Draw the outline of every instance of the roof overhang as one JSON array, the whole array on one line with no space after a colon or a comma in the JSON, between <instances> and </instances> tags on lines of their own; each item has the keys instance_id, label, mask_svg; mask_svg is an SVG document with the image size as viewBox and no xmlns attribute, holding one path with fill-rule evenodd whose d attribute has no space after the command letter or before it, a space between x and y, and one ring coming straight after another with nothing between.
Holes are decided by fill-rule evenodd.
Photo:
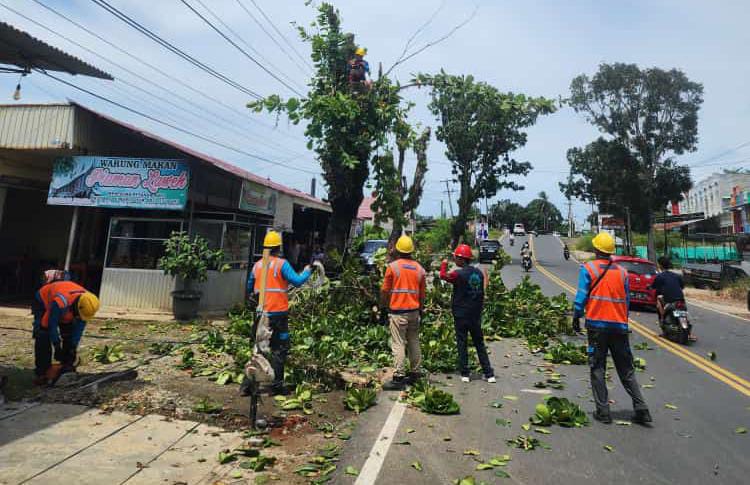
<instances>
[{"instance_id":1,"label":"roof overhang","mask_svg":"<svg viewBox=\"0 0 750 485\"><path fill-rule=\"evenodd\" d=\"M0 22L0 64L13 66L17 68L1 68L7 72L14 72L27 73L34 69L64 72L75 75L82 75L104 79L113 80L113 76L28 34L4 22Z\"/></svg>"}]
</instances>

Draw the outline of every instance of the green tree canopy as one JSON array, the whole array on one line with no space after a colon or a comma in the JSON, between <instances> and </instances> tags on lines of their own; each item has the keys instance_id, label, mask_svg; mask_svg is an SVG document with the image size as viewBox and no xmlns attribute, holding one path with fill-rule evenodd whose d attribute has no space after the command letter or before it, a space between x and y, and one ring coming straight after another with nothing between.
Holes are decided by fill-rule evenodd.
<instances>
[{"instance_id":1,"label":"green tree canopy","mask_svg":"<svg viewBox=\"0 0 750 485\"><path fill-rule=\"evenodd\" d=\"M343 249L353 220L363 199L363 187L370 174L369 162L380 163L384 158L372 156L379 148L388 147L389 134L393 132L399 120L403 120L410 105L402 103L399 86L382 75L369 87L350 84L347 73L347 62L353 58L356 47L354 35L343 31L339 12L333 5L324 2L318 8L318 15L310 31L298 28L302 39L310 43L312 51L311 56L315 70L307 96L303 99L293 98L284 101L276 94L248 105L255 110L286 114L292 123L305 122L309 148L315 151L322 168L333 213L327 227L326 244Z\"/></svg>"},{"instance_id":2,"label":"green tree canopy","mask_svg":"<svg viewBox=\"0 0 750 485\"><path fill-rule=\"evenodd\" d=\"M632 159L615 158L631 164L632 172L636 178L647 214L646 220L649 231L649 257L655 259L653 232L653 213L661 211L666 203L663 196L666 186L684 186L685 177L689 178L689 170L677 165L671 157L696 150L698 140L697 134L698 112L703 100L703 86L690 80L682 71L656 68L641 69L635 64L601 64L598 71L592 78L582 74L571 81L570 105L577 111L584 114L588 121L620 146L615 148L598 145L592 148L596 153L579 150L583 155L573 154L574 159L584 156L602 157L609 150L625 150ZM605 175L605 181L596 180L595 185L602 186L609 183L619 191L631 190L620 180L609 177L614 170L596 171Z\"/></svg>"},{"instance_id":3,"label":"green tree canopy","mask_svg":"<svg viewBox=\"0 0 750 485\"><path fill-rule=\"evenodd\" d=\"M415 77L416 84L429 86L431 98L429 108L439 123L436 133L437 139L446 145L446 155L452 164L454 180L459 184L458 214L454 221L452 230L453 244L464 234L471 206L481 197L492 197L501 188L517 190L523 188L507 177L514 175L526 175L532 167L528 162L520 162L511 157L511 152L525 145L527 140L525 129L535 124L539 115L555 112L554 102L541 97L535 98L509 92L505 93L486 83L476 81L472 75L451 75L442 71L435 75L421 74Z\"/></svg>"}]
</instances>

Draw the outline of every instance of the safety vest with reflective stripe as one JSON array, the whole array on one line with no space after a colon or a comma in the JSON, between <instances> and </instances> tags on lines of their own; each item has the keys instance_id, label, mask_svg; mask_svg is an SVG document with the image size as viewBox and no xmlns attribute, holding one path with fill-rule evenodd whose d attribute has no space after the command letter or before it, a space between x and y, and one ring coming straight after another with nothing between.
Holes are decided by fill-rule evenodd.
<instances>
[{"instance_id":1,"label":"safety vest with reflective stripe","mask_svg":"<svg viewBox=\"0 0 750 485\"><path fill-rule=\"evenodd\" d=\"M416 310L420 308L420 291L425 278L425 271L419 263L410 259L398 259L389 264L389 268L392 273L392 280L393 284L390 290L391 295L390 300L390 309L397 311Z\"/></svg>"},{"instance_id":2,"label":"safety vest with reflective stripe","mask_svg":"<svg viewBox=\"0 0 750 485\"><path fill-rule=\"evenodd\" d=\"M288 302L288 288L289 284L282 274L282 268L286 260L273 256L269 256L268 267L266 279L266 289L264 303L262 311L267 313L280 312L287 312L289 307ZM262 259L255 263L253 268L254 282L254 292L259 295L261 287L261 273Z\"/></svg>"},{"instance_id":3,"label":"safety vest with reflective stripe","mask_svg":"<svg viewBox=\"0 0 750 485\"><path fill-rule=\"evenodd\" d=\"M71 281L57 281L45 285L40 288L39 293L41 301L44 307L44 313L41 319L40 324L41 328L48 328L51 306L53 303L63 310L59 323L66 324L72 323L75 318L73 310L73 305L77 299L81 294L86 293L86 289L79 285Z\"/></svg>"},{"instance_id":4,"label":"safety vest with reflective stripe","mask_svg":"<svg viewBox=\"0 0 750 485\"><path fill-rule=\"evenodd\" d=\"M613 262L609 269L590 294L585 307L586 320L589 327L621 331L627 330L628 318L628 301L626 292L627 284L627 271ZM608 261L604 260L594 260L584 265L590 277L592 286L607 267Z\"/></svg>"}]
</instances>

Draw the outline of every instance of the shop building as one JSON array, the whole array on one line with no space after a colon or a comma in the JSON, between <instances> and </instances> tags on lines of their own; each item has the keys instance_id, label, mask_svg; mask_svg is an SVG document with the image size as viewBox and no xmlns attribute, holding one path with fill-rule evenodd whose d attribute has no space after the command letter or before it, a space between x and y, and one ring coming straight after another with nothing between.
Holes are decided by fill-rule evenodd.
<instances>
[{"instance_id":1,"label":"shop building","mask_svg":"<svg viewBox=\"0 0 750 485\"><path fill-rule=\"evenodd\" d=\"M0 302L28 305L44 269L63 267L68 254L68 241L72 227L76 227L69 253L69 267L74 278L100 295L104 310L170 311L176 282L157 268L164 242L174 230L204 236L213 248L223 248L230 270L222 273L212 271L202 289L201 311L223 311L243 301L248 267L260 256L263 236L270 226L285 233L285 247L293 239L298 246L311 247L323 236L331 209L328 204L310 195L257 176L245 170L74 103L0 106L0 287Z\"/></svg>"}]
</instances>

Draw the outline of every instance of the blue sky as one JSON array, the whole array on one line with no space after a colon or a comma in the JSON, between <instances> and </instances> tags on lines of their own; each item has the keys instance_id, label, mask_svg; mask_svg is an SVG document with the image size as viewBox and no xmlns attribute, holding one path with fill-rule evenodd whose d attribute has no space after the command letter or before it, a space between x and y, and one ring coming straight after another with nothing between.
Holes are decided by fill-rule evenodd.
<instances>
[{"instance_id":1,"label":"blue sky","mask_svg":"<svg viewBox=\"0 0 750 485\"><path fill-rule=\"evenodd\" d=\"M567 95L570 79L581 73L594 73L601 62L634 62L642 67L681 68L692 80L704 83L705 101L700 114L700 143L697 151L680 158L685 163L695 165L694 178L699 179L726 166L750 166L750 145L732 150L750 139L750 94L746 87L750 72L746 49L750 42L750 10L742 0L708 2L695 0L631 1L519 1L479 0L477 17L448 40L428 50L393 71L398 80L408 81L414 72L434 72L442 68L451 73L469 73L504 90L554 98ZM168 79L93 38L29 0L0 0L1 2L163 87L161 91L89 52L0 7L0 18L109 72L119 79L115 83L61 75L81 86L224 143L307 171L319 169L312 154L306 150L301 128L270 117L251 114L243 107L250 97L201 72L128 27L89 0L42 1L142 59L189 83L192 87L233 107L232 111ZM472 12L474 2L451 0L376 1L342 0L334 3L341 9L345 28L356 33L358 41L368 48L368 58L373 68L390 67L413 32L441 6L434 20L414 42L418 46L439 37ZM197 58L262 95L292 93L218 36L179 0L109 0L115 6ZM567 174L566 150L592 141L599 134L569 108L543 118L529 132L528 145L515 154L518 159L530 161L535 168L529 176L519 180L527 190L501 193L495 198L509 198L525 204L543 189L563 209L564 200L557 187ZM311 174L272 165L191 137L95 99L36 73L23 80L23 102L51 102L70 98L293 187L307 190ZM283 51L261 30L235 0L202 0L261 55L271 70L304 85L309 72L280 38ZM302 55L308 52L307 46L298 41L290 21L308 24L315 13L300 0L254 0ZM438 182L451 174L441 144L433 139L429 151L430 170L420 214L438 214L444 186ZM433 117L426 111L426 94L415 89L407 95L418 104L412 114L412 122L435 126ZM9 104L18 77L2 75L0 90ZM271 32L275 34L249 0L239 0ZM579 221L587 214L586 204L574 203L574 211ZM154 93L152 97L119 81L126 81ZM188 0L196 9L206 13L197 0ZM188 107L175 93L195 103Z\"/></svg>"}]
</instances>

